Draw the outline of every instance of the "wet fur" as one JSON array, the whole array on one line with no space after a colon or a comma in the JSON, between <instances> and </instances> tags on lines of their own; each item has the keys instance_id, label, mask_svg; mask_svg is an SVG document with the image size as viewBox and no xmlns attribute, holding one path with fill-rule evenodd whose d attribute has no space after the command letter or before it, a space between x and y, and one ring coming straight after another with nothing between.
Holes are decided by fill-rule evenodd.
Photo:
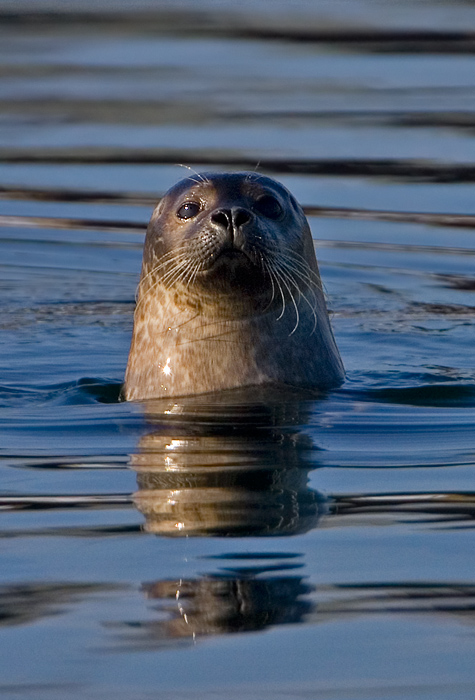
<instances>
[{"instance_id":1,"label":"wet fur","mask_svg":"<svg viewBox=\"0 0 475 700\"><path fill-rule=\"evenodd\" d=\"M299 387L326 389L339 384L343 378L343 369L330 326L309 227L301 207L284 187L269 178L254 173L212 174L205 173L187 178L171 189L153 213L146 236L141 278L138 290L133 336L125 380L125 396L128 400L194 394L253 385L281 384ZM232 245L211 218L216 211L237 206L250 213L252 220L235 230ZM269 193L280 202L283 214L278 220L269 219L253 209L255 200ZM199 215L190 220L181 221L176 214L182 202L199 201L202 208Z\"/></svg>"}]
</instances>

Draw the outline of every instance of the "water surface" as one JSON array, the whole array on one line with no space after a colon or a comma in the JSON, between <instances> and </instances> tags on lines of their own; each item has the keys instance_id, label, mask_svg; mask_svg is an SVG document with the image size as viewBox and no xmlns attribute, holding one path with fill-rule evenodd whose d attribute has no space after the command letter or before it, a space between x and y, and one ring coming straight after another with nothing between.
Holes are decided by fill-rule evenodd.
<instances>
[{"instance_id":1,"label":"water surface","mask_svg":"<svg viewBox=\"0 0 475 700\"><path fill-rule=\"evenodd\" d=\"M293 3L246 2L231 10L229 3L140 3L132 14L127 4L64 3L59 11L42 0L32 9L28 2L4 3L0 10L0 328L0 488L1 522L0 615L1 693L4 698L215 698L472 698L473 690L475 571L473 556L475 425L475 248L474 237L475 15L469 3L387 2ZM140 405L118 402L128 352L145 225L160 195L187 172L178 163L204 170L257 169L282 181L307 208L347 380L340 389L320 397L243 391Z\"/></svg>"}]
</instances>

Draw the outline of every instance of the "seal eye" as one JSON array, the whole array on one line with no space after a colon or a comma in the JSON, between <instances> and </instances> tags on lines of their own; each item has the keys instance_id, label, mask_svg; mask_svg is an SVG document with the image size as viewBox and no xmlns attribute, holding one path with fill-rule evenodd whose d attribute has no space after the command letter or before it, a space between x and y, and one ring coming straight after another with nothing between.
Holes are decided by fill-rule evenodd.
<instances>
[{"instance_id":1,"label":"seal eye","mask_svg":"<svg viewBox=\"0 0 475 700\"><path fill-rule=\"evenodd\" d=\"M177 210L177 216L182 219L189 219L195 217L199 212L201 208L200 204L196 202L190 201L185 203Z\"/></svg>"},{"instance_id":2,"label":"seal eye","mask_svg":"<svg viewBox=\"0 0 475 700\"><path fill-rule=\"evenodd\" d=\"M258 212L267 218L273 219L277 219L281 217L283 213L282 208L278 200L274 197L270 195L264 195L256 200L254 207Z\"/></svg>"}]
</instances>

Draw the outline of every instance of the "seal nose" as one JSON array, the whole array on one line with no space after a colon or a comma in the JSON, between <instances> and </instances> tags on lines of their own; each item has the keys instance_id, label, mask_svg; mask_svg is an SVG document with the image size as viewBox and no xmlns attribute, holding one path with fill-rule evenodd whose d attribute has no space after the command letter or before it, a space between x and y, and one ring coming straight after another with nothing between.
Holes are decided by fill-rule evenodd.
<instances>
[{"instance_id":1,"label":"seal nose","mask_svg":"<svg viewBox=\"0 0 475 700\"><path fill-rule=\"evenodd\" d=\"M213 222L223 228L230 233L236 232L240 227L249 222L252 218L252 213L243 208L238 207L234 207L231 209L221 209L217 210L212 214L211 219Z\"/></svg>"}]
</instances>

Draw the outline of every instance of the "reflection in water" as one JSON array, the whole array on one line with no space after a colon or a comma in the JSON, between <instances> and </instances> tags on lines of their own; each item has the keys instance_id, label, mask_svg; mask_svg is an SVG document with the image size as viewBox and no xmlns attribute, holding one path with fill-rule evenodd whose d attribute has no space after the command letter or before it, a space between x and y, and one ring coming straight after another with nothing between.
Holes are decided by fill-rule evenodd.
<instances>
[{"instance_id":1,"label":"reflection in water","mask_svg":"<svg viewBox=\"0 0 475 700\"><path fill-rule=\"evenodd\" d=\"M473 527L475 515L475 492L429 492L427 493L373 494L352 494L333 496L329 510L332 525L337 526L341 524L340 516L350 516L357 517L361 523L361 517L370 516L373 521L376 516L388 517L386 515L410 514L419 522L430 523L433 527L440 526L447 528L451 522L453 526L464 527Z\"/></svg>"},{"instance_id":2,"label":"reflection in water","mask_svg":"<svg viewBox=\"0 0 475 700\"><path fill-rule=\"evenodd\" d=\"M198 637L257 631L261 631L276 625L301 623L314 611L315 605L307 596L315 590L300 576L270 576L267 572L286 568L285 564L277 567L234 568L215 574L208 574L195 578L176 580L161 580L143 584L143 591L153 608L155 619L143 621L130 621L114 625L120 632L123 643L132 650L168 646L179 640L195 641Z\"/></svg>"},{"instance_id":3,"label":"reflection in water","mask_svg":"<svg viewBox=\"0 0 475 700\"><path fill-rule=\"evenodd\" d=\"M31 623L46 616L55 615L68 610L72 603L76 603L92 595L103 592L108 593L119 587L117 585L107 584L63 583L50 583L36 582L38 583L16 584L4 585L0 586L0 626L18 625Z\"/></svg>"},{"instance_id":4,"label":"reflection in water","mask_svg":"<svg viewBox=\"0 0 475 700\"><path fill-rule=\"evenodd\" d=\"M286 396L266 402L265 390L243 390L205 397L192 397L174 402L151 402L147 404L148 418L156 427L155 431L142 438L139 445L140 452L131 458L131 466L137 473L138 490L133 501L146 518L145 530L156 534L183 535L259 536L296 534L314 528L323 507L323 499L307 486L309 466L304 459L310 446L308 438L299 432L298 427L305 419L306 403Z\"/></svg>"},{"instance_id":5,"label":"reflection in water","mask_svg":"<svg viewBox=\"0 0 475 700\"><path fill-rule=\"evenodd\" d=\"M305 456L312 444L299 430L308 409L305 402L286 392L278 397L264 389L242 389L203 397L191 397L173 402L157 401L146 403L148 419L156 429L140 440L139 453L131 457L131 466L137 473L138 490L134 496L134 503L146 518L145 528L148 532L179 536L259 536L292 535L307 531L315 526L324 506L323 498L307 486L309 467ZM159 580L142 586L147 598L154 601L160 614L156 622L133 623L133 641L126 635L127 643L140 648L168 643L172 640L199 636L262 630L272 625L302 622L313 606L303 598L311 589L300 576L285 576L280 572L302 567L287 554L267 555L248 555L249 565L181 581ZM275 558L275 562L258 566L251 560Z\"/></svg>"},{"instance_id":6,"label":"reflection in water","mask_svg":"<svg viewBox=\"0 0 475 700\"><path fill-rule=\"evenodd\" d=\"M449 615L471 625L475 619L475 586L467 584L449 583L397 583L329 585L312 585L300 576L276 576L262 575L263 569L256 567L253 574L251 569L230 569L227 573L211 574L183 580L161 580L143 585L143 591L152 604L156 620L122 622L115 626L121 630L123 643L131 650L168 646L184 639L195 642L199 637L265 630L272 626L286 624L324 624L344 618L376 614Z\"/></svg>"},{"instance_id":7,"label":"reflection in water","mask_svg":"<svg viewBox=\"0 0 475 700\"><path fill-rule=\"evenodd\" d=\"M160 630L159 637L173 638L192 637L199 635L211 635L264 630L269 626L301 622L313 607L311 603L301 597L311 592L311 588L298 576L256 578L236 569L235 576L204 576L200 578L177 581L160 581L143 585L148 599L153 600L160 611L167 613L167 619L148 625L149 636L154 636L154 631Z\"/></svg>"},{"instance_id":8,"label":"reflection in water","mask_svg":"<svg viewBox=\"0 0 475 700\"><path fill-rule=\"evenodd\" d=\"M446 525L449 521L468 523L474 520L475 499L472 493L342 494L325 498L308 486L308 472L315 467L315 447L303 432L309 409L315 417L316 403L291 395L267 397L266 390L242 390L169 401L155 401L146 403L147 418L154 429L140 440L138 453L132 456L130 466L137 474L138 489L132 501L145 517L145 530L154 534L180 536L279 536L300 534L318 526L321 518L327 527L353 523L355 517L365 516L369 525L378 515L387 518L388 514L410 513L420 521ZM215 558L221 563L216 571L180 580L160 579L143 585L143 593L152 604L155 619L119 623L127 649L159 648L186 639L194 642L198 637L263 630L271 626L292 623L320 624L345 617L375 613L439 613L457 615L471 621L475 608L475 588L469 585L448 583L387 583L348 585L313 585L304 577L287 572L305 566L297 554L262 552L253 554L223 554Z\"/></svg>"},{"instance_id":9,"label":"reflection in water","mask_svg":"<svg viewBox=\"0 0 475 700\"><path fill-rule=\"evenodd\" d=\"M0 496L2 510L83 510L124 507L132 502L145 517L145 531L159 535L243 537L287 536L304 533L324 523L326 528L362 524L371 526L410 518L431 528L474 528L475 500L474 492L342 493L324 497L308 485L308 473L318 465L318 447L312 444L305 428L310 414L314 423L319 406L315 398L296 396L291 392L276 396L263 389L235 391L171 401L162 400L146 403L147 419L153 430L140 439L139 448L129 464L137 476L138 489L135 494ZM164 577L142 585L143 593L153 606L152 619L118 623L129 649L153 648L203 636L263 630L271 626L293 623L319 624L349 616L394 612L450 614L471 623L475 608L475 587L458 582L395 582L342 585L315 585L294 571L305 566L299 554L262 551L258 553L223 553L213 559L220 561L216 570L177 581ZM1 623L8 625L20 624L53 614L96 591L111 590L115 587L54 583L42 585L14 585L0 590ZM96 529L76 524L72 527L60 527L8 530L1 537L112 535L137 533L135 525ZM64 460L47 461L48 469L65 468ZM339 392L343 402L349 392Z\"/></svg>"}]
</instances>

